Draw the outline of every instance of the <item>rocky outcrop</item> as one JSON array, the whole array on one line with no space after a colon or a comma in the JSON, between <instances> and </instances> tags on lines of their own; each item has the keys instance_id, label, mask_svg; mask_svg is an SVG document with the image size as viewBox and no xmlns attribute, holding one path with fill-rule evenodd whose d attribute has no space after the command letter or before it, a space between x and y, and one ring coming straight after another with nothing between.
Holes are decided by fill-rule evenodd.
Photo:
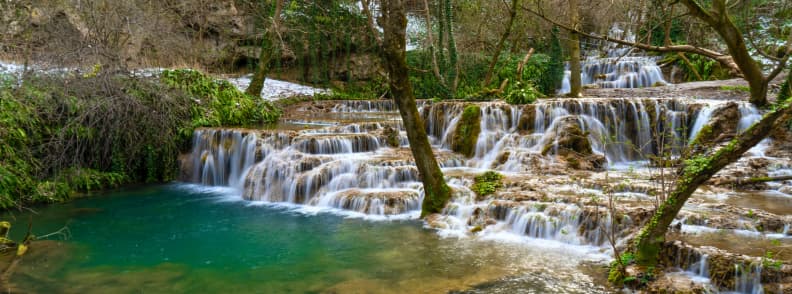
<instances>
[{"instance_id":1,"label":"rocky outcrop","mask_svg":"<svg viewBox=\"0 0 792 294\"><path fill-rule=\"evenodd\" d=\"M605 165L606 161L605 156L594 153L587 133L583 132L577 117L573 116L567 116L559 120L554 127L547 136L553 140L547 140L542 150L543 155L553 154L565 160L570 168L590 170L599 169Z\"/></svg>"},{"instance_id":2,"label":"rocky outcrop","mask_svg":"<svg viewBox=\"0 0 792 294\"><path fill-rule=\"evenodd\" d=\"M734 102L730 102L725 105L715 110L712 114L712 119L699 132L694 141L693 146L697 151L702 150L717 144L728 140L736 136L737 129L740 118L739 106Z\"/></svg>"},{"instance_id":3,"label":"rocky outcrop","mask_svg":"<svg viewBox=\"0 0 792 294\"><path fill-rule=\"evenodd\" d=\"M451 147L453 151L458 152L466 156L471 157L475 154L476 143L480 132L481 114L481 108L475 104L470 104L465 107L461 116L453 132Z\"/></svg>"},{"instance_id":4,"label":"rocky outcrop","mask_svg":"<svg viewBox=\"0 0 792 294\"><path fill-rule=\"evenodd\" d=\"M660 253L661 263L669 267L689 268L692 264L698 261L702 255L707 255L708 275L712 284L724 289L734 289L740 279L739 275L747 275L756 271L751 268L761 268L759 275L765 293L787 293L785 289L792 289L792 264L765 258L753 257L731 253L717 248L707 246L699 247L694 247L681 241L664 242Z\"/></svg>"}]
</instances>

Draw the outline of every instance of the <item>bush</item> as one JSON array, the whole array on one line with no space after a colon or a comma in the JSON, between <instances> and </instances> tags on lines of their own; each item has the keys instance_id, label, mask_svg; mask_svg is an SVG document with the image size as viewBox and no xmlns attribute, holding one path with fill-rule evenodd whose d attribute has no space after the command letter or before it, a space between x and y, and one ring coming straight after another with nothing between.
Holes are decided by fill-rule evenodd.
<instances>
[{"instance_id":1,"label":"bush","mask_svg":"<svg viewBox=\"0 0 792 294\"><path fill-rule=\"evenodd\" d=\"M534 102L539 98L543 96L540 92L533 87L530 83L522 83L518 82L509 90L505 97L505 101L510 104L530 104Z\"/></svg>"},{"instance_id":2,"label":"bush","mask_svg":"<svg viewBox=\"0 0 792 294\"><path fill-rule=\"evenodd\" d=\"M481 101L496 99L503 94L496 91L504 80L508 79L510 86L518 82L517 67L525 55L503 53L499 56L491 85L482 85L491 57L480 54L463 54L460 59L460 73L459 82L456 94L453 98ZM549 55L538 53L532 56L523 68L523 82L533 85L536 90L545 95L554 95L560 85L563 74L563 63L559 61L553 61ZM416 97L422 98L447 97L449 89L442 86L431 71L431 55L426 51L417 50L407 52L407 63L410 68L421 69L421 71L414 70L410 72L410 80Z\"/></svg>"},{"instance_id":3,"label":"bush","mask_svg":"<svg viewBox=\"0 0 792 294\"><path fill-rule=\"evenodd\" d=\"M0 209L29 204L64 201L73 193L114 188L127 183L164 182L173 180L178 174L178 154L189 148L194 128L200 126L240 125L275 121L280 114L279 110L266 101L244 95L229 83L215 80L195 71L168 71L159 79L142 79L106 74L91 75L29 76L21 85L5 76L0 80Z\"/></svg>"},{"instance_id":4,"label":"bush","mask_svg":"<svg viewBox=\"0 0 792 294\"><path fill-rule=\"evenodd\" d=\"M180 89L185 91L197 100L191 109L193 125L195 127L240 126L276 122L281 115L281 111L269 102L257 97L252 97L239 90L228 81L214 79L200 72L192 70L167 70L162 73L161 78L162 82L169 86Z\"/></svg>"}]
</instances>

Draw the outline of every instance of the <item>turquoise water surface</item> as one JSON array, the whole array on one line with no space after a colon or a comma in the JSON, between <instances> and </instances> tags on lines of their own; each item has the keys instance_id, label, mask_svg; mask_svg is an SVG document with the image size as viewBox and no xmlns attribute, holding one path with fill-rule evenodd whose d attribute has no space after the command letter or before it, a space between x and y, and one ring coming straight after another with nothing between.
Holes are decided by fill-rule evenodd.
<instances>
[{"instance_id":1,"label":"turquoise water surface","mask_svg":"<svg viewBox=\"0 0 792 294\"><path fill-rule=\"evenodd\" d=\"M147 187L76 200L69 203L38 208L36 214L18 212L4 215L16 224L11 235L18 240L24 233L24 224L33 215L33 233L40 235L68 226L71 236L64 242L36 242L11 280L17 288L37 292L91 293L184 292L259 293L441 293L505 277L534 272L539 276L549 274L560 281L548 286L536 281L521 285L538 289L550 286L570 292L581 289L577 283L586 282L576 269L578 263L565 250L541 249L516 243L438 237L436 231L425 229L419 220L372 221L329 213L306 213L297 208L269 206L240 201L233 190L208 188L193 185L173 184Z\"/></svg>"}]
</instances>

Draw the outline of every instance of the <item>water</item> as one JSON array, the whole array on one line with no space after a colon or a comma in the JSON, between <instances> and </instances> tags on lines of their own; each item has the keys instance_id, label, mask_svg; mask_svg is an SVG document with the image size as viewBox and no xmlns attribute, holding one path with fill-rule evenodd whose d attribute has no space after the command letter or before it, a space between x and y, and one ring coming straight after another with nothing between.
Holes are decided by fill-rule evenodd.
<instances>
[{"instance_id":1,"label":"water","mask_svg":"<svg viewBox=\"0 0 792 294\"><path fill-rule=\"evenodd\" d=\"M643 52L629 47L624 47L614 43L602 42L601 47L603 54L598 50L589 50L584 54L585 58L581 63L581 85L590 85L600 88L643 88L669 84L664 79L663 74L657 62L660 58L647 55ZM636 37L631 31L622 29L616 24L610 28L608 35L612 38L634 41ZM571 73L567 62L567 69L564 76L559 94L568 94L571 90Z\"/></svg>"},{"instance_id":2,"label":"water","mask_svg":"<svg viewBox=\"0 0 792 294\"><path fill-rule=\"evenodd\" d=\"M507 276L527 280L520 287L526 289L558 289L557 293L577 293L606 292L577 267L588 253L573 246L546 245L537 247L528 243L446 238L441 238L432 230L424 229L419 221L374 221L345 217L336 213L309 211L299 207L245 202L232 189L173 184L113 193L40 208L34 219L34 233L41 234L55 230L67 223L72 237L61 244L35 243L11 281L19 288L41 293L112 293L145 292L192 293L196 292L271 293L439 293L471 286ZM29 213L15 213L17 223L11 235L18 240L23 233L21 228ZM542 282L541 275L551 275L555 279Z\"/></svg>"}]
</instances>

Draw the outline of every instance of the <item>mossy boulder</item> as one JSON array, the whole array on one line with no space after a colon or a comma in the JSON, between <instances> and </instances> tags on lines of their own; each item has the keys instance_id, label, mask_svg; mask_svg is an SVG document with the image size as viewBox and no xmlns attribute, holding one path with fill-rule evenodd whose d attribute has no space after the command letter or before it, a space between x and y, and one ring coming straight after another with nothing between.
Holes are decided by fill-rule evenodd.
<instances>
[{"instance_id":1,"label":"mossy boulder","mask_svg":"<svg viewBox=\"0 0 792 294\"><path fill-rule=\"evenodd\" d=\"M579 169L594 170L602 168L605 164L606 160L604 156L599 154L594 153L588 137L588 133L583 131L576 116L567 116L560 118L548 135L554 140L547 140L542 150L542 155L554 155L558 156L567 162L567 166L574 169Z\"/></svg>"},{"instance_id":2,"label":"mossy boulder","mask_svg":"<svg viewBox=\"0 0 792 294\"><path fill-rule=\"evenodd\" d=\"M730 102L725 105L715 110L709 123L702 128L696 136L691 146L699 149L709 147L721 142L727 141L736 136L738 124L740 120L740 115L739 106L734 102Z\"/></svg>"},{"instance_id":3,"label":"mossy boulder","mask_svg":"<svg viewBox=\"0 0 792 294\"><path fill-rule=\"evenodd\" d=\"M476 143L480 132L481 110L479 106L475 104L470 104L465 107L453 133L451 149L468 157L472 157L475 153Z\"/></svg>"}]
</instances>

